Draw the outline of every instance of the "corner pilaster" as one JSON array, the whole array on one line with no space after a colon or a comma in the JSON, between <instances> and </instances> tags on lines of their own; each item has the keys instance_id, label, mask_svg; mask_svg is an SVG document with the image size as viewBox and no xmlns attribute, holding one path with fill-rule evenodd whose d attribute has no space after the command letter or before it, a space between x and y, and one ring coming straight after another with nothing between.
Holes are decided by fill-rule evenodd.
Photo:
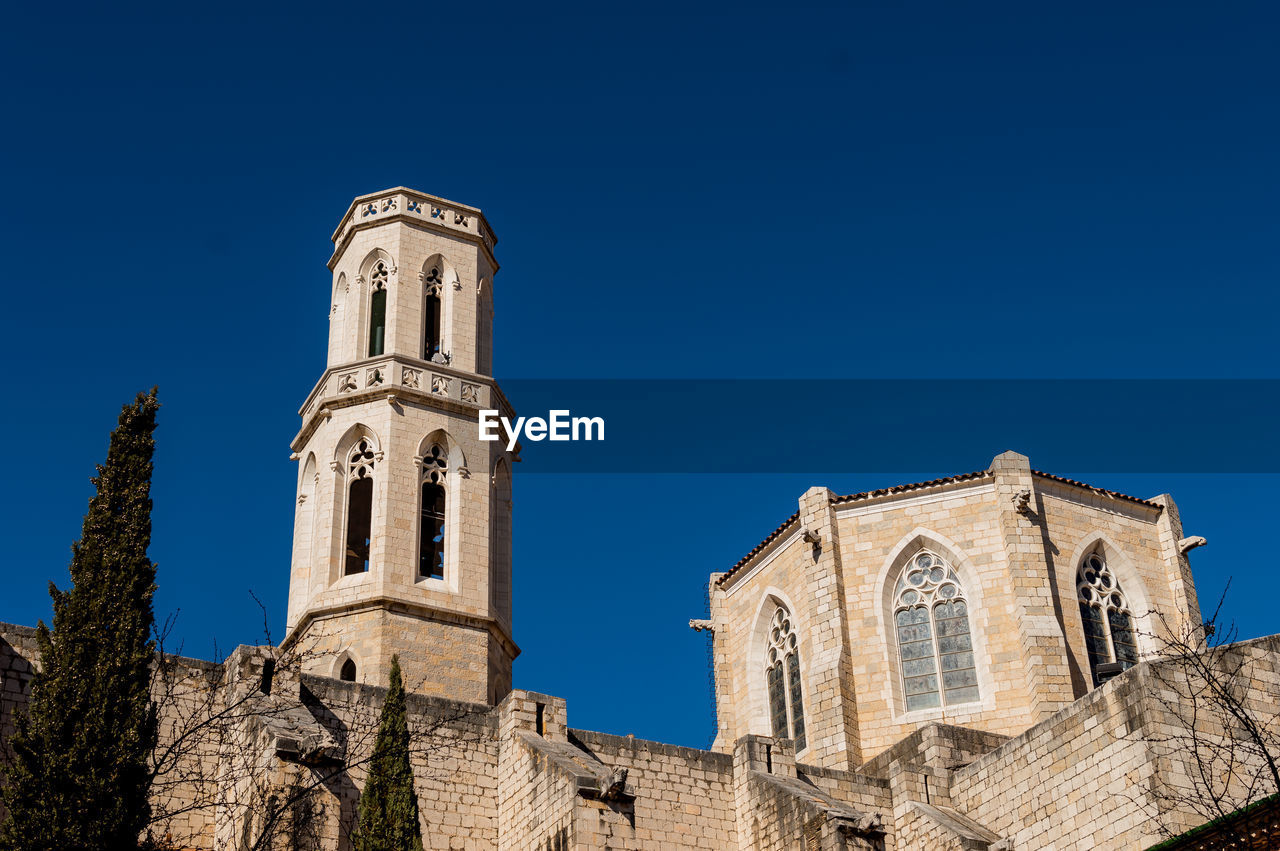
<instances>
[{"instance_id":1,"label":"corner pilaster","mask_svg":"<svg viewBox=\"0 0 1280 851\"><path fill-rule=\"evenodd\" d=\"M717 583L724 573L711 574L708 590L710 605L710 628L712 632L712 658L717 728L717 733L711 749L723 753L731 752L733 733L737 729L733 698L734 692L733 666L730 661L729 641L730 627L724 592Z\"/></svg>"},{"instance_id":2,"label":"corner pilaster","mask_svg":"<svg viewBox=\"0 0 1280 851\"><path fill-rule=\"evenodd\" d=\"M810 743L806 761L825 767L851 770L862 762L853 674L845 614L845 594L838 543L838 532L831 504L832 493L828 488L814 487L800 498L800 520L811 563L807 569L808 627L809 658L805 663L807 693L804 702L809 718L806 731Z\"/></svg>"},{"instance_id":3,"label":"corner pilaster","mask_svg":"<svg viewBox=\"0 0 1280 851\"><path fill-rule=\"evenodd\" d=\"M1028 457L1009 451L995 457L992 462L999 516L999 527L1009 568L1009 587L1013 593L1026 683L1033 722L1042 721L1071 702L1074 696L1068 664L1066 640L1054 606L1052 581L1044 549L1044 509L1037 496Z\"/></svg>"},{"instance_id":4,"label":"corner pilaster","mask_svg":"<svg viewBox=\"0 0 1280 851\"><path fill-rule=\"evenodd\" d=\"M1171 495L1162 494L1150 500L1161 505L1163 509L1157 523L1160 548L1165 564L1169 586L1177 611L1176 615L1184 632L1200 625L1202 617L1188 555L1191 549L1204 544L1204 539L1186 539L1184 535L1178 508Z\"/></svg>"}]
</instances>

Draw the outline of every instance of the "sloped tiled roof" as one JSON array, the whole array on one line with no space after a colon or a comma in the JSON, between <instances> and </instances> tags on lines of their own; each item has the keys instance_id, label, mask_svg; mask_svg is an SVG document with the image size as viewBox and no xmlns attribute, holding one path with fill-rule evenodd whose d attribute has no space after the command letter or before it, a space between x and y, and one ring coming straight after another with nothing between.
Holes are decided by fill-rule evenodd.
<instances>
[{"instance_id":1,"label":"sloped tiled roof","mask_svg":"<svg viewBox=\"0 0 1280 851\"><path fill-rule=\"evenodd\" d=\"M992 476L992 470L988 469L963 474L846 495L831 496L831 505L840 505L936 487L986 478ZM800 519L798 510L788 518L736 563L716 582L722 586L766 548L792 527ZM1032 469L1032 475L1038 477L1086 489L1098 494L1159 509L1163 507L1158 503Z\"/></svg>"},{"instance_id":2,"label":"sloped tiled roof","mask_svg":"<svg viewBox=\"0 0 1280 851\"><path fill-rule=\"evenodd\" d=\"M831 504L842 504L876 498L882 496L901 493L982 478L992 475L990 470L984 470L936 479L923 482L905 484L864 492L840 496L832 496Z\"/></svg>"},{"instance_id":3,"label":"sloped tiled roof","mask_svg":"<svg viewBox=\"0 0 1280 851\"><path fill-rule=\"evenodd\" d=\"M736 572L792 526L799 518L798 510L788 518L741 559L716 582L721 585Z\"/></svg>"},{"instance_id":4,"label":"sloped tiled roof","mask_svg":"<svg viewBox=\"0 0 1280 851\"><path fill-rule=\"evenodd\" d=\"M1163 506L1158 503L1118 492L1097 487L1078 481L1036 470L1032 470L1032 475L1038 477L1074 486L1117 499L1128 501L1162 510Z\"/></svg>"}]
</instances>

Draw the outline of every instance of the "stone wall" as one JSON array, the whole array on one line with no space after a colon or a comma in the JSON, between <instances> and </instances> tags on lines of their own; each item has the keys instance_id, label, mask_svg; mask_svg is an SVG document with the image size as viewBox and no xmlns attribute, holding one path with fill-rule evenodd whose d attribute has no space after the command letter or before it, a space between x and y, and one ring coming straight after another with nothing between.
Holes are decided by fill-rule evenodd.
<instances>
[{"instance_id":1,"label":"stone wall","mask_svg":"<svg viewBox=\"0 0 1280 851\"><path fill-rule=\"evenodd\" d=\"M879 778L831 769L811 769L796 763L791 740L747 735L735 743L733 771L738 828L739 849L757 851L782 851L799 847L811 851L843 851L860 848L869 851L893 851L897 846L894 839L889 784Z\"/></svg>"},{"instance_id":2,"label":"stone wall","mask_svg":"<svg viewBox=\"0 0 1280 851\"><path fill-rule=\"evenodd\" d=\"M628 844L610 844L606 847L645 849L663 847L718 849L734 847L736 842L732 758L726 754L574 729L570 734L570 741L609 768L625 768L629 771L627 783L634 789L633 828L610 811L597 808L598 820L605 823L612 822L619 828L611 832L615 842L622 840Z\"/></svg>"},{"instance_id":3,"label":"stone wall","mask_svg":"<svg viewBox=\"0 0 1280 851\"><path fill-rule=\"evenodd\" d=\"M30 682L39 658L35 629L29 627L0 623L0 765L6 764L13 758L9 740L15 728L16 713L24 711L27 704ZM0 801L0 820L6 816L7 810Z\"/></svg>"},{"instance_id":4,"label":"stone wall","mask_svg":"<svg viewBox=\"0 0 1280 851\"><path fill-rule=\"evenodd\" d=\"M36 630L29 627L0 623L0 741L6 760L9 754L8 740L14 729L16 711L26 706L30 680L38 663L39 653L36 641Z\"/></svg>"},{"instance_id":5,"label":"stone wall","mask_svg":"<svg viewBox=\"0 0 1280 851\"><path fill-rule=\"evenodd\" d=\"M1080 847L1107 849L1143 848L1203 823L1207 818L1186 804L1200 782L1194 758L1179 739L1193 728L1203 741L1228 745L1236 771L1248 770L1252 761L1242 743L1241 731L1224 725L1203 700L1191 701L1173 685L1184 677L1181 662L1147 662L1093 691L1057 714L953 773L949 795L955 808L1000 835L1012 839L1019 851L1054 848L1067 836ZM1253 716L1270 729L1280 722L1280 707L1273 697L1280 692L1280 636L1236 644L1222 656L1219 670L1245 661L1237 686ZM1229 800L1244 793L1234 782L1226 790ZM1217 769L1209 773L1218 781L1222 776Z\"/></svg>"},{"instance_id":6,"label":"stone wall","mask_svg":"<svg viewBox=\"0 0 1280 851\"><path fill-rule=\"evenodd\" d=\"M492 848L498 847L499 752L497 711L485 705L412 694L407 696L408 721L412 739L411 754L425 849ZM303 676L304 701L315 718L322 722L343 748L345 768L324 785L331 790L339 807L339 849L349 848L350 830L354 827L359 791L363 786L386 688L347 683L323 677Z\"/></svg>"},{"instance_id":7,"label":"stone wall","mask_svg":"<svg viewBox=\"0 0 1280 851\"><path fill-rule=\"evenodd\" d=\"M1190 716L1171 661L1143 663L1014 738L983 730L931 723L913 731L856 770L797 763L791 740L748 735L737 741L732 755L569 729L563 699L515 690L496 707L413 694L407 696L413 767L426 849L752 849L975 849L1085 847L1104 849L1141 848L1204 822L1203 815L1168 801L1193 789L1193 766L1176 746L1175 734ZM181 741L155 789L156 836L184 849L223 849L272 831L268 848L284 850L301 835L327 851L348 851L386 689L299 673L297 663L277 648L240 647L222 665L172 657L161 666L155 689L161 709L161 751ZM1216 670L1235 671L1235 690L1265 726L1280 723L1280 636L1232 645L1213 658ZM19 688L31 672L34 630L0 625L6 725L26 700ZM1201 711L1194 728L1202 741L1230 743L1238 756L1241 729ZM1227 792L1244 796L1238 783Z\"/></svg>"}]
</instances>

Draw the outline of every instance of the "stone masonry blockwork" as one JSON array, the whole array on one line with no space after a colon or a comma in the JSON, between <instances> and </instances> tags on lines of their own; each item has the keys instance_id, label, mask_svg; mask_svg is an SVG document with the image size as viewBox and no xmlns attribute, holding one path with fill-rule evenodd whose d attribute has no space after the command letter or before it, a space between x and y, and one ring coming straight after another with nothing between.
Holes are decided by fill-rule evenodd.
<instances>
[{"instance_id":1,"label":"stone masonry blockwork","mask_svg":"<svg viewBox=\"0 0 1280 851\"><path fill-rule=\"evenodd\" d=\"M512 851L704 849L708 851L1143 848L1203 820L1176 800L1198 782L1187 755L1157 744L1188 725L1207 743L1239 742L1240 726L1213 722L1177 698L1158 632L1198 629L1200 615L1180 513L1168 494L1144 500L1040 472L1018 452L1004 452L977 472L846 496L815 486L798 497L796 512L738 562L709 576L709 618L690 625L711 631L717 736L707 751L572 728L566 700L513 686L512 516L515 454L477 436L480 409L514 414L493 377L496 238L481 210L401 187L355 198L334 233L324 370L299 410L302 425L291 443L298 472L286 637L279 647L239 647L223 662L158 657L153 690L162 732L151 835L178 849L349 849L393 654L404 668L414 778L425 848ZM1235 686L1258 723L1280 725L1280 635L1233 645L1212 658L1211 669L1236 669ZM9 740L41 664L34 629L0 623L0 757L11 758Z\"/></svg>"}]
</instances>

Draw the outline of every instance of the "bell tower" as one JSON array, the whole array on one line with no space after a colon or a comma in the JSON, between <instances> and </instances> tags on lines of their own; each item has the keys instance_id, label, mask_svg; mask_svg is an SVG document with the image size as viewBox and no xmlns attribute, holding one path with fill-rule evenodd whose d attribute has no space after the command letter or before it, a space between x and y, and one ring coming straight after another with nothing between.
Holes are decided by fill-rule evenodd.
<instances>
[{"instance_id":1,"label":"bell tower","mask_svg":"<svg viewBox=\"0 0 1280 851\"><path fill-rule=\"evenodd\" d=\"M502 441L480 441L477 416L482 408L514 415L492 376L493 278L499 268L493 253L496 240L480 210L399 187L355 199L334 232L327 367L300 410L303 426L290 445L300 465L285 642L300 653L306 672L385 685L392 654L399 654L407 690L468 701L496 703L510 690L512 662L519 652L511 637L511 459Z\"/></svg>"}]
</instances>

